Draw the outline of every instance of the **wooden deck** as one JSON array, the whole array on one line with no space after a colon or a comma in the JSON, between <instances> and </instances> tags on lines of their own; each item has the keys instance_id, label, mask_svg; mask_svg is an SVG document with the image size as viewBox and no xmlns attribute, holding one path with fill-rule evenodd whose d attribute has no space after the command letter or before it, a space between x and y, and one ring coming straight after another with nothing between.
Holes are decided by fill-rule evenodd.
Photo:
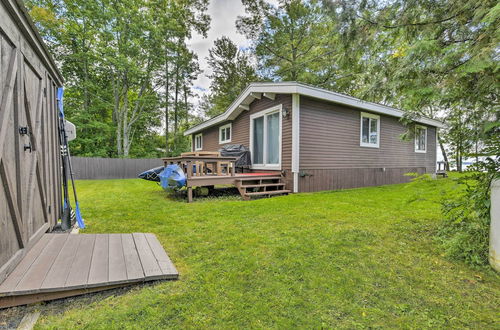
<instances>
[{"instance_id":1,"label":"wooden deck","mask_svg":"<svg viewBox=\"0 0 500 330\"><path fill-rule=\"evenodd\" d=\"M248 178L256 179L264 179L270 177L275 177L280 175L280 172L274 172L272 173L238 173L233 176L223 175L218 176L218 175L193 176L187 179L187 187L201 186L220 185L230 184L235 185L237 180Z\"/></svg>"},{"instance_id":2,"label":"wooden deck","mask_svg":"<svg viewBox=\"0 0 500 330\"><path fill-rule=\"evenodd\" d=\"M55 299L108 289L147 281L165 279L178 279L178 272L154 234L139 233L129 234L60 234L53 233L44 235L26 255L0 286L0 308L8 307L41 301Z\"/></svg>"}]
</instances>

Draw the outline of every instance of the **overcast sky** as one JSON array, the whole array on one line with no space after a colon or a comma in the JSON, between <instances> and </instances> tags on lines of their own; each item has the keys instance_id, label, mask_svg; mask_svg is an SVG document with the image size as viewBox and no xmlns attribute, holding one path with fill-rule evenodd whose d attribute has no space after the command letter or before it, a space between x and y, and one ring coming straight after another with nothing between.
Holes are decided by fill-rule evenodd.
<instances>
[{"instance_id":1,"label":"overcast sky","mask_svg":"<svg viewBox=\"0 0 500 330\"><path fill-rule=\"evenodd\" d=\"M237 16L246 14L240 0L211 0L209 5L208 12L211 17L211 24L208 33L208 39L196 33L190 41L190 48L198 55L200 66L203 72L194 83L194 88L208 89L211 81L205 76L209 73L207 70L207 62L206 58L209 50L213 45L214 40L223 36L227 36L239 46L249 46L248 40L242 35L237 33L235 23Z\"/></svg>"},{"instance_id":2,"label":"overcast sky","mask_svg":"<svg viewBox=\"0 0 500 330\"><path fill-rule=\"evenodd\" d=\"M203 71L194 83L194 89L200 92L209 88L210 83L210 79L205 76L209 73L206 59L209 50L213 45L214 40L223 36L229 37L234 43L240 47L247 47L250 45L248 40L242 35L237 33L235 23L238 16L246 14L240 0L210 0L208 12L211 17L211 23L207 39L195 33L189 43L191 48L198 56L201 70ZM278 0L269 0L270 3L277 4Z\"/></svg>"}]
</instances>

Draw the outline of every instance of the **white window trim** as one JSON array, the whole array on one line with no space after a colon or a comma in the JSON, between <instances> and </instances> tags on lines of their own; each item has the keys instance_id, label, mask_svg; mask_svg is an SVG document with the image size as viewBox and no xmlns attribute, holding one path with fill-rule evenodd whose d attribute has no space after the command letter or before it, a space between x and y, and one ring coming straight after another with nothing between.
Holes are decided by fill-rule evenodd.
<instances>
[{"instance_id":1,"label":"white window trim","mask_svg":"<svg viewBox=\"0 0 500 330\"><path fill-rule=\"evenodd\" d=\"M379 115L377 115L370 113L361 112L360 115L360 146L362 147L379 148L380 146L380 133L381 135L380 128L380 124L381 120ZM377 142L376 144L368 143L363 142L363 117L368 118L377 119Z\"/></svg>"},{"instance_id":2,"label":"white window trim","mask_svg":"<svg viewBox=\"0 0 500 330\"><path fill-rule=\"evenodd\" d=\"M282 124L283 120L282 115L282 104L269 108L254 114L250 115L250 150L252 154L252 164L251 169L264 170L281 170L282 152ZM253 123L254 119L262 116L270 114L275 112L279 112L279 148L279 159L278 164L253 164ZM268 121L264 120L264 138L267 134L266 126L267 128L267 122ZM267 149L268 148L264 147L263 157L264 161L267 157Z\"/></svg>"},{"instance_id":3,"label":"white window trim","mask_svg":"<svg viewBox=\"0 0 500 330\"><path fill-rule=\"evenodd\" d=\"M194 135L194 149L195 151L199 151L203 149L203 134L201 133ZM197 144L196 141L198 136L200 136L201 137L200 142L200 146L201 147L197 148Z\"/></svg>"},{"instance_id":4,"label":"white window trim","mask_svg":"<svg viewBox=\"0 0 500 330\"><path fill-rule=\"evenodd\" d=\"M232 132L233 134L232 127L232 123L229 123L219 127L219 144L221 144L230 143L232 138ZM225 141L221 140L222 135L221 132L221 131L226 128L230 128L230 134L229 139L223 140Z\"/></svg>"},{"instance_id":5,"label":"white window trim","mask_svg":"<svg viewBox=\"0 0 500 330\"><path fill-rule=\"evenodd\" d=\"M420 153L425 153L427 152L427 148L428 142L427 144L428 139L428 135L427 133L428 131L426 126L418 125L416 125L415 128L414 146L414 148L415 152ZM425 149L423 150L418 150L417 147L417 136L416 134L417 128L421 128L425 130Z\"/></svg>"}]
</instances>

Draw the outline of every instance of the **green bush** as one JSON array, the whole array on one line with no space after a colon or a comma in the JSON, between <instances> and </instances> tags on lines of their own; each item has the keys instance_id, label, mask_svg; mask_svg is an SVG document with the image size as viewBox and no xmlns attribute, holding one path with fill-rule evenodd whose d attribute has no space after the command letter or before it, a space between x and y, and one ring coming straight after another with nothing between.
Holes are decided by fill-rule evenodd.
<instances>
[{"instance_id":1,"label":"green bush","mask_svg":"<svg viewBox=\"0 0 500 330\"><path fill-rule=\"evenodd\" d=\"M457 189L453 195L449 196L442 201L442 207L444 215L444 219L438 233L438 238L441 242L447 255L456 259L460 259L473 266L482 266L488 263L490 217L490 208L491 204L490 193L491 182L495 179L500 178L500 121L486 123L483 134L483 147L480 154L470 156L482 156L487 158L474 164L473 171L457 180L464 189Z\"/></svg>"},{"instance_id":2,"label":"green bush","mask_svg":"<svg viewBox=\"0 0 500 330\"><path fill-rule=\"evenodd\" d=\"M473 173L457 179L459 184L465 186L465 189L457 189L453 194L446 197L442 202L442 207L444 218L440 226L438 233L438 239L441 243L445 251L445 254L454 259L462 260L471 265L476 266L482 266L488 263L489 226L490 222L490 189L491 175L484 173Z\"/></svg>"}]
</instances>

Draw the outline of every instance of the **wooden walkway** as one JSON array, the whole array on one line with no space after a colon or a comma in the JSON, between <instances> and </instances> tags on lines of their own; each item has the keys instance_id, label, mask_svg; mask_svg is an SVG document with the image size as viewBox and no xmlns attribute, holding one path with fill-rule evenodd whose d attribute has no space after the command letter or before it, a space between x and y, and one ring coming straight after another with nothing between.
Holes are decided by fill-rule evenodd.
<instances>
[{"instance_id":1,"label":"wooden walkway","mask_svg":"<svg viewBox=\"0 0 500 330\"><path fill-rule=\"evenodd\" d=\"M104 290L141 282L162 279L177 279L179 274L155 235L139 233L129 234L61 234L51 233L43 236L27 254L0 286L0 308L8 307L41 301L55 299Z\"/></svg>"}]
</instances>

